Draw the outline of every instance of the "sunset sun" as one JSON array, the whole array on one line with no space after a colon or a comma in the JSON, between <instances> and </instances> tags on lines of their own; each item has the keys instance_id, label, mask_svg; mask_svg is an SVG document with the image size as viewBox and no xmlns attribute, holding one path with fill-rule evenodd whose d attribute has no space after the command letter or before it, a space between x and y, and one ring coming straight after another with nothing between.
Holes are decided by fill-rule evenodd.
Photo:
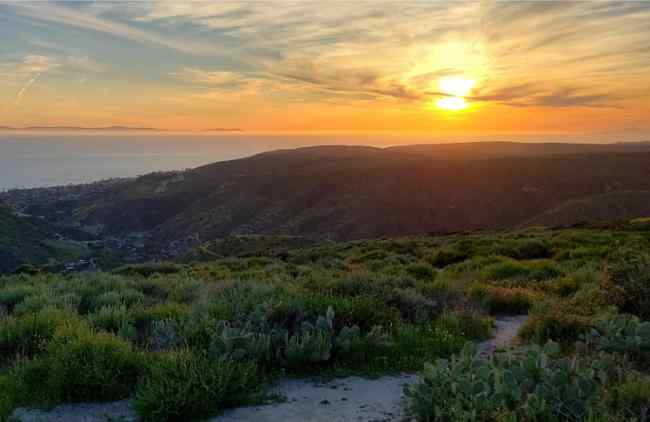
<instances>
[{"instance_id":1,"label":"sunset sun","mask_svg":"<svg viewBox=\"0 0 650 422\"><path fill-rule=\"evenodd\" d=\"M476 80L459 77L445 77L447 78L440 79L438 83L440 91L447 96L439 99L436 102L437 107L445 110L456 111L464 109L468 106L464 97L469 94L476 83Z\"/></svg>"}]
</instances>

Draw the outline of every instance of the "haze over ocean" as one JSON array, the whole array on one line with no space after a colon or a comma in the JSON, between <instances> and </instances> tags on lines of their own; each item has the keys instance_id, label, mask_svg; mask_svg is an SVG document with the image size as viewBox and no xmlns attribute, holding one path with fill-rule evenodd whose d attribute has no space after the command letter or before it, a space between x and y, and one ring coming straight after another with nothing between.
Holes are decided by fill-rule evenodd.
<instances>
[{"instance_id":1,"label":"haze over ocean","mask_svg":"<svg viewBox=\"0 0 650 422\"><path fill-rule=\"evenodd\" d=\"M470 136L406 134L392 135L382 133L372 134L217 134L103 133L31 133L9 131L0 133L0 190L24 187L38 187L90 182L117 177L132 177L156 171L180 170L220 161L240 158L271 150L315 145L342 144L381 146L468 141L576 142L608 142L645 140L634 136L588 135L481 134Z\"/></svg>"}]
</instances>

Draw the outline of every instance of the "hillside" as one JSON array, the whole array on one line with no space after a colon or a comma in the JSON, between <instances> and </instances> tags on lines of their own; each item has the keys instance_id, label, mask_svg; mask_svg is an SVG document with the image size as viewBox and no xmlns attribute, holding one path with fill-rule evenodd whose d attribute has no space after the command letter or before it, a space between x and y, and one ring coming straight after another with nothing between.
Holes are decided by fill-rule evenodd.
<instances>
[{"instance_id":1,"label":"hillside","mask_svg":"<svg viewBox=\"0 0 650 422\"><path fill-rule=\"evenodd\" d=\"M650 294L650 240L647 229L539 229L300 245L297 239L242 238L228 241L246 255L256 241L261 243L254 256L225 256L191 264L166 263L127 265L110 272L0 276L0 421L81 421L130 420L173 422L182 420L237 421L431 421L477 420L474 415L483 412L485 421L554 421L565 422L644 421L649 396ZM517 353L501 352L516 336ZM214 244L210 250L220 255L229 248ZM504 385L515 393L504 399ZM565 409L579 409L578 418ZM288 247L277 255L275 246ZM586 417L599 412L601 419Z\"/></svg>"},{"instance_id":2,"label":"hillside","mask_svg":"<svg viewBox=\"0 0 650 422\"><path fill-rule=\"evenodd\" d=\"M32 218L20 217L15 214L7 207L0 204L0 273L12 271L23 264L44 265L67 259L77 259L85 254L85 248L74 242L55 240L53 231L42 221Z\"/></svg>"},{"instance_id":3,"label":"hillside","mask_svg":"<svg viewBox=\"0 0 650 422\"><path fill-rule=\"evenodd\" d=\"M527 221L525 225L560 226L567 226L577 223L586 223L605 222L617 220L624 220L641 217L650 216L650 191L624 191L603 194L570 200Z\"/></svg>"},{"instance_id":4,"label":"hillside","mask_svg":"<svg viewBox=\"0 0 650 422\"><path fill-rule=\"evenodd\" d=\"M32 213L49 217L72 216L84 226L103 227L106 234L121 235L136 232L150 232L154 241L166 243L191 237L204 241L231 235L262 234L301 236L310 238L353 239L435 232L448 232L516 227L577 199L626 191L650 191L650 144L583 145L579 144L468 143L385 148L330 146L274 151L243 159L217 163L183 172L151 174L112 186L98 194L40 204L36 200L31 206ZM624 215L619 215L620 208L612 207L608 218L646 216L645 196L630 198ZM568 225L582 221L581 208L568 208L557 223Z\"/></svg>"}]
</instances>

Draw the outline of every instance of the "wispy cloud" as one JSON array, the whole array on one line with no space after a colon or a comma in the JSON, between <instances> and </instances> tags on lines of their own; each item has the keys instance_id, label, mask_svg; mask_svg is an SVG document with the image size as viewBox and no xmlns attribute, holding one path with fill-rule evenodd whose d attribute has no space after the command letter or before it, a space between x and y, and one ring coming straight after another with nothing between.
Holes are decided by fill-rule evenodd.
<instances>
[{"instance_id":1,"label":"wispy cloud","mask_svg":"<svg viewBox=\"0 0 650 422\"><path fill-rule=\"evenodd\" d=\"M220 71L206 70L198 68L185 67L180 70L171 74L173 77L186 82L205 85L215 85L219 86L230 85L237 85L242 82L245 78L240 74L228 71Z\"/></svg>"},{"instance_id":2,"label":"wispy cloud","mask_svg":"<svg viewBox=\"0 0 650 422\"><path fill-rule=\"evenodd\" d=\"M15 13L37 20L54 23L107 34L116 37L144 44L162 46L188 54L209 55L223 53L217 46L169 38L151 31L145 31L126 24L109 20L81 11L57 4L22 2L11 2L6 4L14 9ZM127 3L117 3L114 7L127 7Z\"/></svg>"}]
</instances>

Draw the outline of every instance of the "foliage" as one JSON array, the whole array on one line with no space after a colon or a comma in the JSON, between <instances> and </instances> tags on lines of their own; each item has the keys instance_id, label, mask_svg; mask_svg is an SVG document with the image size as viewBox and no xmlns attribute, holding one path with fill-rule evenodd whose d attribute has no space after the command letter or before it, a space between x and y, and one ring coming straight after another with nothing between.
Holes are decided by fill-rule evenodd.
<instances>
[{"instance_id":1,"label":"foliage","mask_svg":"<svg viewBox=\"0 0 650 422\"><path fill-rule=\"evenodd\" d=\"M254 363L236 362L227 358L209 359L204 355L185 350L166 353L156 358L149 366L148 372L136 391L134 405L144 421L178 421L203 419L216 414L225 408L244 403L249 399L259 386Z\"/></svg>"},{"instance_id":2,"label":"foliage","mask_svg":"<svg viewBox=\"0 0 650 422\"><path fill-rule=\"evenodd\" d=\"M430 257L429 261L434 267L441 268L464 261L470 256L468 252L460 250L457 248L445 248L439 250L434 254Z\"/></svg>"},{"instance_id":3,"label":"foliage","mask_svg":"<svg viewBox=\"0 0 650 422\"><path fill-rule=\"evenodd\" d=\"M650 254L642 253L634 249L622 249L613 254L607 267L607 272L612 290L618 290L622 296L620 305L621 311L633 314L645 319L650 319Z\"/></svg>"},{"instance_id":4,"label":"foliage","mask_svg":"<svg viewBox=\"0 0 650 422\"><path fill-rule=\"evenodd\" d=\"M127 397L138 389L142 412L150 419L181 419L181 413L210 415L233 403L225 403L219 386L230 377L239 404L256 395L257 386L276 376L378 374L421 370L425 364L457 354L468 340L488 339L492 334L492 318L485 313L531 313L519 336L524 340L544 345L550 338L572 353L575 340L582 337L590 356L605 353L623 368L630 358L636 371L647 371L643 309L630 305L630 292L644 292L636 283L646 275L616 254L616 247L638 251L647 246L647 238L634 231L572 229L487 233L320 244L293 250L283 247L280 256L253 245L255 238L246 239L246 250L255 250L256 256L218 257L195 264L126 267L117 273L17 274L0 277L0 413L7 415L17 406ZM601 410L588 404L593 418L606 415L617 421L632 417L616 405ZM490 410L493 420L530 420L518 410L508 407ZM624 306L642 319L615 320L616 305ZM198 384L215 381L215 389L187 392L183 383ZM599 393L604 398L618 386L610 381ZM111 379L104 387L97 386L101 378ZM243 368L242 379L231 368ZM540 404L533 397L529 407Z\"/></svg>"},{"instance_id":5,"label":"foliage","mask_svg":"<svg viewBox=\"0 0 650 422\"><path fill-rule=\"evenodd\" d=\"M650 322L640 321L638 317L621 315L616 317L603 320L598 322L595 328L591 330L582 337L586 345L594 348L599 351L620 353L629 356L646 365L650 364Z\"/></svg>"},{"instance_id":6,"label":"foliage","mask_svg":"<svg viewBox=\"0 0 650 422\"><path fill-rule=\"evenodd\" d=\"M470 287L468 293L470 297L479 303L489 312L494 313L517 314L525 313L532 306L535 295L532 291L522 288L508 288L490 285L483 283L476 283Z\"/></svg>"},{"instance_id":7,"label":"foliage","mask_svg":"<svg viewBox=\"0 0 650 422\"><path fill-rule=\"evenodd\" d=\"M544 348L533 347L522 355L502 354L485 361L480 358L475 347L469 344L463 349L462 353L447 360L439 360L425 368L420 382L406 390L411 412L421 421L482 421L503 420L535 421L583 421L587 414L589 405L599 391L600 386L609 380L608 361L564 358L559 357L559 346L549 342ZM504 414L510 416L504 420Z\"/></svg>"}]
</instances>

